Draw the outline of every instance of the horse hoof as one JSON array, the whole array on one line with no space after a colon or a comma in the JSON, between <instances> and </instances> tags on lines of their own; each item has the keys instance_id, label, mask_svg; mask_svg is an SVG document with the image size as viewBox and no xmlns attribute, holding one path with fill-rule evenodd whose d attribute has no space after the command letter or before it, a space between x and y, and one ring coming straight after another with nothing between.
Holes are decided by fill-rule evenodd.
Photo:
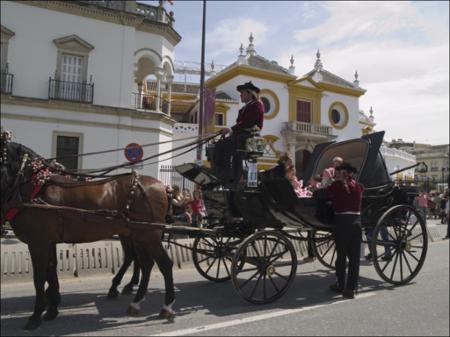
<instances>
[{"instance_id":1,"label":"horse hoof","mask_svg":"<svg viewBox=\"0 0 450 337\"><path fill-rule=\"evenodd\" d=\"M121 294L124 295L129 295L133 293L133 289L134 288L130 287L125 286L122 290Z\"/></svg>"},{"instance_id":2,"label":"horse hoof","mask_svg":"<svg viewBox=\"0 0 450 337\"><path fill-rule=\"evenodd\" d=\"M49 321L53 320L58 316L59 312L56 308L52 309L48 309L44 315L42 320Z\"/></svg>"},{"instance_id":3,"label":"horse hoof","mask_svg":"<svg viewBox=\"0 0 450 337\"><path fill-rule=\"evenodd\" d=\"M111 288L108 293L107 296L107 298L111 299L116 298L119 294L118 290L116 289Z\"/></svg>"},{"instance_id":4,"label":"horse hoof","mask_svg":"<svg viewBox=\"0 0 450 337\"><path fill-rule=\"evenodd\" d=\"M24 330L33 330L37 328L41 325L41 319L39 318L30 318L26 324L25 323Z\"/></svg>"},{"instance_id":5,"label":"horse hoof","mask_svg":"<svg viewBox=\"0 0 450 337\"><path fill-rule=\"evenodd\" d=\"M162 309L158 317L161 319L167 319L169 322L174 323L175 313L168 310Z\"/></svg>"},{"instance_id":6,"label":"horse hoof","mask_svg":"<svg viewBox=\"0 0 450 337\"><path fill-rule=\"evenodd\" d=\"M127 310L127 316L135 316L139 314L139 310L134 307L130 305Z\"/></svg>"}]
</instances>

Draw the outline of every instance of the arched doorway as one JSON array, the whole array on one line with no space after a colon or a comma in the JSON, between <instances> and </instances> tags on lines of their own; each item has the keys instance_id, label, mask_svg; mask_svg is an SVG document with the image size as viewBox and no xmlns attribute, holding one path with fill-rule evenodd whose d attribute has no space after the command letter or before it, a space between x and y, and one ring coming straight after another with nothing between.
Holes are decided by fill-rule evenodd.
<instances>
[{"instance_id":1,"label":"arched doorway","mask_svg":"<svg viewBox=\"0 0 450 337\"><path fill-rule=\"evenodd\" d=\"M296 151L295 158L295 163L297 174L298 179L302 179L308 165L310 158L311 154L309 151L302 149L303 150ZM304 182L305 184L308 182Z\"/></svg>"}]
</instances>

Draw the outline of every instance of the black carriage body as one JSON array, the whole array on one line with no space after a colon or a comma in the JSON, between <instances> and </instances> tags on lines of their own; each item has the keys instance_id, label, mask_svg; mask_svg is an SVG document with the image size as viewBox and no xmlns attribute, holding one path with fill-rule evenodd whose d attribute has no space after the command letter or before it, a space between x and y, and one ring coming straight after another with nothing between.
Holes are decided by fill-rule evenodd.
<instances>
[{"instance_id":1,"label":"black carriage body","mask_svg":"<svg viewBox=\"0 0 450 337\"><path fill-rule=\"evenodd\" d=\"M177 171L185 177L202 186L207 215L207 227L216 231L214 236L196 238L193 249L194 263L198 271L207 279L218 282L231 279L238 293L250 303L268 303L280 297L291 283L297 269L297 257L290 239L312 243L315 256L326 267L333 268L336 259L331 206L321 208L323 189L317 190L313 198L298 198L289 180L274 173L276 169L258 173L258 183L256 187L248 187L246 181L232 187L215 175L213 164L212 169L190 163L176 167ZM425 223L420 214L413 206L413 201L418 192L415 187L397 186L391 179L380 149L385 132L380 132L341 142L322 143L316 146L311 156L308 167L302 179L306 182L329 166L334 156L339 156L359 170L356 178L364 187L362 210L362 226L366 234L376 271L387 282L400 285L410 282L419 272L425 260L427 249L427 235ZM265 291L273 285L272 293ZM263 285L261 290L258 285L260 279Z\"/></svg>"}]
</instances>

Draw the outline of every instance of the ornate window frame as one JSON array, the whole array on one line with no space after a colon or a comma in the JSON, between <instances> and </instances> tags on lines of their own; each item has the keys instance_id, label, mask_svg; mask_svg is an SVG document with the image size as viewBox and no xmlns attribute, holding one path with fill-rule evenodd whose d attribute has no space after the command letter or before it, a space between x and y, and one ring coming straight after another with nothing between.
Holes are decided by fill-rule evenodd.
<instances>
[{"instance_id":1,"label":"ornate window frame","mask_svg":"<svg viewBox=\"0 0 450 337\"><path fill-rule=\"evenodd\" d=\"M269 101L271 108L269 112L264 114L264 119L270 120L271 119L275 118L279 112L280 108L280 105L278 97L275 92L269 89L261 89L259 95L260 99L263 97L267 99Z\"/></svg>"},{"instance_id":2,"label":"ornate window frame","mask_svg":"<svg viewBox=\"0 0 450 337\"><path fill-rule=\"evenodd\" d=\"M8 49L9 41L15 34L14 32L5 27L5 26L1 25L1 70L2 72L6 72L8 71L7 67L8 61L7 63L8 57Z\"/></svg>"},{"instance_id":3,"label":"ornate window frame","mask_svg":"<svg viewBox=\"0 0 450 337\"><path fill-rule=\"evenodd\" d=\"M82 63L82 82L87 82L87 73L89 53L95 48L90 44L76 35L70 35L65 37L64 37L53 40L53 41L57 48L57 61L55 75L55 79L60 79L62 67L62 63L63 55L72 55L81 56L83 60Z\"/></svg>"},{"instance_id":4,"label":"ornate window frame","mask_svg":"<svg viewBox=\"0 0 450 337\"><path fill-rule=\"evenodd\" d=\"M345 104L341 102L338 101L334 101L330 106L328 112L328 118L330 123L334 128L339 129L343 129L348 125L349 119L349 115L348 110ZM340 114L340 119L339 123L335 123L333 120L333 115L332 117L333 110L337 110Z\"/></svg>"}]
</instances>

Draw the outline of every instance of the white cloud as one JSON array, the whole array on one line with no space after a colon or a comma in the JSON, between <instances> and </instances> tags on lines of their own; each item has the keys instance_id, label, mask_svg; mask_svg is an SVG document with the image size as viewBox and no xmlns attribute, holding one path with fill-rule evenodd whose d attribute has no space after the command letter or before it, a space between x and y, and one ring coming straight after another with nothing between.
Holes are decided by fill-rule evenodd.
<instances>
[{"instance_id":1,"label":"white cloud","mask_svg":"<svg viewBox=\"0 0 450 337\"><path fill-rule=\"evenodd\" d=\"M436 20L431 16L425 16L410 2L329 2L324 5L329 15L328 19L314 27L294 32L294 37L300 44L294 48L290 48L281 53L278 58L279 62L287 67L287 58L293 53L298 76L304 74L313 68L316 48L320 48L324 68L352 82L354 72L358 69L360 85L368 90L360 99L360 107L367 112L373 106L378 130L386 129L388 138L399 138L434 143L449 143L449 42L448 21Z\"/></svg>"},{"instance_id":2,"label":"white cloud","mask_svg":"<svg viewBox=\"0 0 450 337\"><path fill-rule=\"evenodd\" d=\"M238 17L240 18L226 19L222 20L217 23L212 31L207 33L206 36L208 47L209 55L214 58L220 55L223 58L230 55L235 55L236 60L239 53L239 48L242 42L245 51L249 43L248 39L251 32L257 42L257 46L264 46L268 40L267 34L269 29L264 23L248 17Z\"/></svg>"}]
</instances>

